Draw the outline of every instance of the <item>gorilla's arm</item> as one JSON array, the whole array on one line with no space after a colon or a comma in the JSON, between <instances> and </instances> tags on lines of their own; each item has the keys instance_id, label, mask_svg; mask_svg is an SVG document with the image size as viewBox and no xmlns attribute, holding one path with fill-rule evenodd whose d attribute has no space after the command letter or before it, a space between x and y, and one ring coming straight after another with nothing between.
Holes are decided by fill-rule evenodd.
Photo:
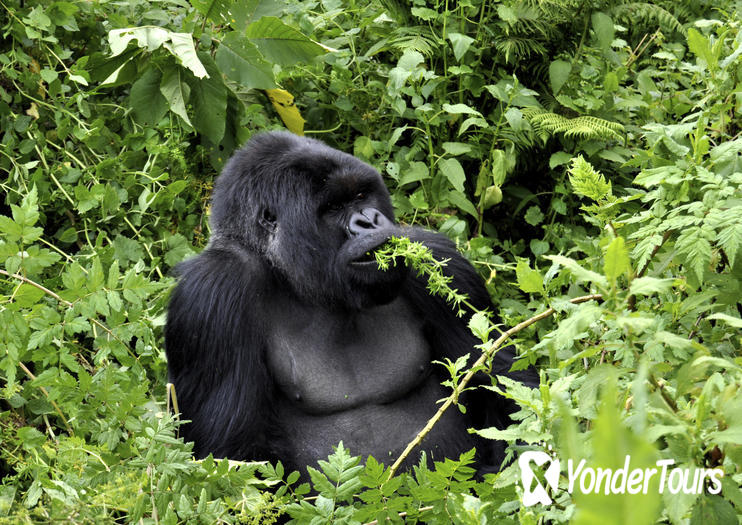
<instances>
[{"instance_id":1,"label":"gorilla's arm","mask_svg":"<svg viewBox=\"0 0 742 525\"><path fill-rule=\"evenodd\" d=\"M216 457L230 456L235 459L272 456L266 431L271 420L269 397L273 387L263 361L264 342L259 334L267 333L259 319L262 291L255 288L262 282L260 265L245 254L210 247L200 255L181 264L177 269L181 278L171 297L165 336L168 353L170 381L175 384L182 419L194 421L181 428L186 441L195 441L194 455L200 458L212 451Z\"/></svg>"}]
</instances>

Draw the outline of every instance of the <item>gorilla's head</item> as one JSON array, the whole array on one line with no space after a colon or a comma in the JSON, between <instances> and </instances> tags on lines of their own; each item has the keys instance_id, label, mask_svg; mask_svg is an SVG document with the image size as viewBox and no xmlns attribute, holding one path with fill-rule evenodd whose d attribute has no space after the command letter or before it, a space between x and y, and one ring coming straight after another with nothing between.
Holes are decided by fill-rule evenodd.
<instances>
[{"instance_id":1,"label":"gorilla's head","mask_svg":"<svg viewBox=\"0 0 742 525\"><path fill-rule=\"evenodd\" d=\"M236 243L266 261L280 279L304 301L357 309L388 302L396 296L406 275L406 268L400 263L385 272L378 269L372 252L392 236L399 234L388 192L377 170L352 156L333 149L318 141L283 132L272 132L255 136L232 157L215 183L211 215L213 242L228 244Z\"/></svg>"}]
</instances>

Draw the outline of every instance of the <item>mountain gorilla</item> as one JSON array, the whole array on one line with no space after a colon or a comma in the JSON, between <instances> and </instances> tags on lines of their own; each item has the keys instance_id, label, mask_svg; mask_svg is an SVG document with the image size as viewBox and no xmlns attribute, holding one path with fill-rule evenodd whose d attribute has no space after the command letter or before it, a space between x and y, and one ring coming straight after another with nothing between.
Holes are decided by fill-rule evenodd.
<instances>
[{"instance_id":1,"label":"mountain gorilla","mask_svg":"<svg viewBox=\"0 0 742 525\"><path fill-rule=\"evenodd\" d=\"M328 456L341 439L352 453L371 455L389 465L436 411L436 401L451 394L440 382L447 377L444 368L430 361L479 352L467 325L442 298L428 294L425 281L399 264L381 272L372 252L392 236L405 236L425 244L437 259L448 261L444 272L453 276L452 287L468 295L470 303L480 309L493 308L487 292L475 270L442 234L396 225L390 197L378 171L357 159L314 140L282 132L258 134L228 162L215 184L211 214L212 237L204 252L178 266L180 280L171 297L165 335L170 379L175 386L183 418L192 421L181 428L186 441L194 441L194 455L250 459L282 460L289 468L300 469ZM449 409L421 446L433 458L453 457L477 445L480 467L498 467L502 458L502 446L496 442L481 443L467 428L506 425L513 408L490 390L469 394L467 414ZM530 373L508 374L514 355L508 348L498 353L492 370L532 384Z\"/></svg>"}]
</instances>

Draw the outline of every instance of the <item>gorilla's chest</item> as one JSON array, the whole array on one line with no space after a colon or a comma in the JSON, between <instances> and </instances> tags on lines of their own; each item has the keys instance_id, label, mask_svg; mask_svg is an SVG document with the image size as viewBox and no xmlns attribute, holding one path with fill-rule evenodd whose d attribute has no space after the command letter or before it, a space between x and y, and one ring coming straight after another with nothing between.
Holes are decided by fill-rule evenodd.
<instances>
[{"instance_id":1,"label":"gorilla's chest","mask_svg":"<svg viewBox=\"0 0 742 525\"><path fill-rule=\"evenodd\" d=\"M303 411L312 414L328 414L370 404L381 404L393 402L407 395L428 376L431 357L429 346L423 335L422 324L405 300L399 299L387 305L355 313L341 314L320 309L289 306L290 312L283 311L281 326L274 327L268 342L267 361L276 383L288 400Z\"/></svg>"}]
</instances>

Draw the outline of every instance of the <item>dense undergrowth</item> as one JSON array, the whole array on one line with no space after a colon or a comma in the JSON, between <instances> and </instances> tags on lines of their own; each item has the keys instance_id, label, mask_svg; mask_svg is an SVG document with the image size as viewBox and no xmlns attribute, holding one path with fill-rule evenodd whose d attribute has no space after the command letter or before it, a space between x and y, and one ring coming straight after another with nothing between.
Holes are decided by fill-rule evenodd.
<instances>
[{"instance_id":1,"label":"dense undergrowth","mask_svg":"<svg viewBox=\"0 0 742 525\"><path fill-rule=\"evenodd\" d=\"M0 329L0 523L263 523L285 514L301 522L560 523L739 523L742 518L742 305L742 35L739 2L522 0L301 2L175 0L118 2L0 0ZM512 333L523 362L537 365L542 382L536 391L494 377L491 387L519 403L518 423L505 430L476 429L486 437L507 440L512 461L503 471L474 480L470 454L389 477L389 465L356 458L343 447L311 474L312 490L279 465L192 459L170 414L162 333L173 265L202 248L208 238L208 199L213 179L228 155L253 132L284 126L316 136L375 165L384 174L400 220L441 230L454 239L486 279L505 326L493 327L480 315L471 323L487 352L502 331L545 311L549 315ZM708 478L689 491L653 478L644 494L570 490L568 459L603 468L622 468L628 454L632 468L649 468L666 459L681 469L723 469L719 487ZM518 457L527 450L546 450L563 462L558 487L549 490L551 503L525 506ZM477 355L468 362L447 363L457 393ZM424 255L401 242L396 249L425 267Z\"/></svg>"}]
</instances>

